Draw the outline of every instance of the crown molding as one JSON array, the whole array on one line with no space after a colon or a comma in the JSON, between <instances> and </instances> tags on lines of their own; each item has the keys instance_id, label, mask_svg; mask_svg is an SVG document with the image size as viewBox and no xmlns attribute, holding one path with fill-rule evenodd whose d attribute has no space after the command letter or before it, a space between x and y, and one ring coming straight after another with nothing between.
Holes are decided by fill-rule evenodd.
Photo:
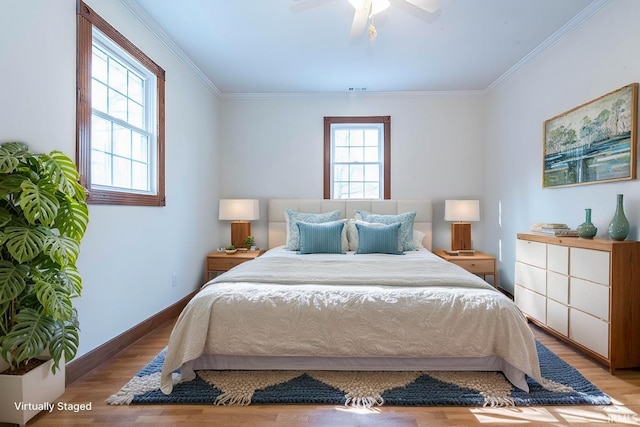
<instances>
[{"instance_id":1,"label":"crown molding","mask_svg":"<svg viewBox=\"0 0 640 427\"><path fill-rule=\"evenodd\" d=\"M495 87L531 62L549 48L562 39L568 34L587 20L605 6L613 0L595 0L579 13L544 41L517 63L508 70L489 85L483 92L485 94L489 92Z\"/></svg>"},{"instance_id":2,"label":"crown molding","mask_svg":"<svg viewBox=\"0 0 640 427\"><path fill-rule=\"evenodd\" d=\"M194 73L196 77L200 80L219 98L223 95L209 78L195 65L182 49L177 45L173 41L155 21L145 12L135 0L119 0L123 5L154 35L190 70Z\"/></svg>"}]
</instances>

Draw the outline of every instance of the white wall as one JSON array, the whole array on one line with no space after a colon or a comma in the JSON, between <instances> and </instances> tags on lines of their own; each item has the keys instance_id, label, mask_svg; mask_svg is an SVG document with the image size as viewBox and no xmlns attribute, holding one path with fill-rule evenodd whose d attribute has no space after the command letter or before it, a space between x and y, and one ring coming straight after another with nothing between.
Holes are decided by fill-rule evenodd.
<instances>
[{"instance_id":1,"label":"white wall","mask_svg":"<svg viewBox=\"0 0 640 427\"><path fill-rule=\"evenodd\" d=\"M91 0L86 3L166 70L166 207L90 206L90 223L82 246L78 266L83 278L83 296L76 301L81 327L81 341L78 356L82 355L160 311L196 289L204 277L204 257L215 245L218 225L212 212L217 208L218 188L217 175L218 163L219 103L213 93L157 39L118 1ZM3 0L0 16L0 94L0 142L18 140L27 143L34 151L45 152L58 149L75 159L76 0ZM171 274L177 274L178 286L171 287Z\"/></svg>"},{"instance_id":2,"label":"white wall","mask_svg":"<svg viewBox=\"0 0 640 427\"><path fill-rule=\"evenodd\" d=\"M448 198L482 198L484 172L482 140L482 99L479 94L449 93L435 94L356 94L283 96L268 98L230 98L222 100L222 138L220 179L222 183L221 197L252 198L323 198L323 116L350 116L391 115L391 197L397 199L430 198L434 203L434 248L450 248L449 224L444 222L444 200ZM257 245L266 247L266 202L261 207L261 220L252 223ZM478 249L483 249L481 227L474 227L473 238ZM227 243L229 232L227 227L221 234L220 246Z\"/></svg>"},{"instance_id":3,"label":"white wall","mask_svg":"<svg viewBox=\"0 0 640 427\"><path fill-rule=\"evenodd\" d=\"M485 146L485 209L488 215L483 223L486 246L490 252L503 255L500 264L502 286L512 291L513 284L515 240L517 232L527 231L532 222L561 222L575 228L585 220L584 208L592 208L592 220L598 229L598 236L606 236L608 224L614 214L617 194L622 193L625 199L625 212L631 224L629 239L639 239L640 207L640 183L636 180L594 184L564 188L542 189L542 124L547 119L640 79L640 56L636 54L640 31L637 20L640 15L640 2L633 0L614 0L518 72L489 92L486 97L484 142ZM499 205L502 209L502 226L499 225Z\"/></svg>"}]
</instances>

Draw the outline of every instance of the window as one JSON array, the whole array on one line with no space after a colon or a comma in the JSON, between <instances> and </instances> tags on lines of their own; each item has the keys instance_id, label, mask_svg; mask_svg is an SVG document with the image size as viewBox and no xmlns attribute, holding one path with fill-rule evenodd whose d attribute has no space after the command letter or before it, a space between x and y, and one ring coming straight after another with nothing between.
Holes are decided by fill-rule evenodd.
<instances>
[{"instance_id":1,"label":"window","mask_svg":"<svg viewBox=\"0 0 640 427\"><path fill-rule=\"evenodd\" d=\"M164 180L164 70L156 64L86 5L81 1L78 14L78 39L77 160L82 183L89 191L88 203L159 206L165 206Z\"/></svg>"},{"instance_id":2,"label":"window","mask_svg":"<svg viewBox=\"0 0 640 427\"><path fill-rule=\"evenodd\" d=\"M369 117L324 117L324 199L390 199L390 116L373 116Z\"/></svg>"}]
</instances>

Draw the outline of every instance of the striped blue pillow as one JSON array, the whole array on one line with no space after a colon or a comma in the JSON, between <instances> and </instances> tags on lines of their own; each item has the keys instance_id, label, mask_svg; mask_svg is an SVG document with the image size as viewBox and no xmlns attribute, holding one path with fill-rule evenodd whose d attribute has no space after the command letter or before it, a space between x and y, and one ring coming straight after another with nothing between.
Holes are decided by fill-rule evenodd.
<instances>
[{"instance_id":1,"label":"striped blue pillow","mask_svg":"<svg viewBox=\"0 0 640 427\"><path fill-rule=\"evenodd\" d=\"M308 223L300 221L296 222L299 232L299 244L300 248L298 254L329 253L344 253L342 249L342 232L345 225L343 221L336 221L321 223Z\"/></svg>"},{"instance_id":2,"label":"striped blue pillow","mask_svg":"<svg viewBox=\"0 0 640 427\"><path fill-rule=\"evenodd\" d=\"M362 223L356 222L356 226L358 233L358 248L355 254L381 253L397 255L404 254L399 248L399 234L401 226L400 222L387 225L371 226Z\"/></svg>"}]
</instances>

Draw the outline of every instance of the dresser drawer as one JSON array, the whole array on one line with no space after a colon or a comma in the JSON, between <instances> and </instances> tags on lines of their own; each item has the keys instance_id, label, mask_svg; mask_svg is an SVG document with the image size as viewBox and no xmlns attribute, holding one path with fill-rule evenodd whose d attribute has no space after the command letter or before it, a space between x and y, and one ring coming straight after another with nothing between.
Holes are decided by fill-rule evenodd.
<instances>
[{"instance_id":1,"label":"dresser drawer","mask_svg":"<svg viewBox=\"0 0 640 427\"><path fill-rule=\"evenodd\" d=\"M607 358L609 357L608 343L609 339L609 325L607 322L572 308L569 311L569 338L581 344L595 352Z\"/></svg>"},{"instance_id":2,"label":"dresser drawer","mask_svg":"<svg viewBox=\"0 0 640 427\"><path fill-rule=\"evenodd\" d=\"M547 299L546 323L549 327L566 336L568 336L569 309L567 305L561 304L550 299Z\"/></svg>"},{"instance_id":3,"label":"dresser drawer","mask_svg":"<svg viewBox=\"0 0 640 427\"><path fill-rule=\"evenodd\" d=\"M609 320L609 287L584 280L573 277L570 280L570 305L587 313L607 321Z\"/></svg>"},{"instance_id":4,"label":"dresser drawer","mask_svg":"<svg viewBox=\"0 0 640 427\"><path fill-rule=\"evenodd\" d=\"M546 268L546 263L547 245L543 243L523 240L518 239L516 242L516 260L528 264L542 268Z\"/></svg>"},{"instance_id":5,"label":"dresser drawer","mask_svg":"<svg viewBox=\"0 0 640 427\"><path fill-rule=\"evenodd\" d=\"M552 299L558 302L562 303L566 305L569 303L569 277L565 275L559 274L552 271L547 271L547 296Z\"/></svg>"},{"instance_id":6,"label":"dresser drawer","mask_svg":"<svg viewBox=\"0 0 640 427\"><path fill-rule=\"evenodd\" d=\"M452 262L470 272L476 274L493 274L495 269L493 260L467 260L459 259Z\"/></svg>"},{"instance_id":7,"label":"dresser drawer","mask_svg":"<svg viewBox=\"0 0 640 427\"><path fill-rule=\"evenodd\" d=\"M520 286L516 285L515 288L515 301L517 306L527 315L543 323L546 323L546 298L542 295L538 294Z\"/></svg>"},{"instance_id":8,"label":"dresser drawer","mask_svg":"<svg viewBox=\"0 0 640 427\"><path fill-rule=\"evenodd\" d=\"M569 274L568 270L569 266L569 248L565 246L554 245L549 243L547 246L547 269L554 272L565 275Z\"/></svg>"},{"instance_id":9,"label":"dresser drawer","mask_svg":"<svg viewBox=\"0 0 640 427\"><path fill-rule=\"evenodd\" d=\"M527 264L516 262L515 269L515 284L532 290L538 293L545 295L547 290L546 283L546 270Z\"/></svg>"},{"instance_id":10,"label":"dresser drawer","mask_svg":"<svg viewBox=\"0 0 640 427\"><path fill-rule=\"evenodd\" d=\"M573 277L577 277L583 279L593 282L609 285L609 276L610 260L608 252L579 248L571 248L570 253L570 270L569 274Z\"/></svg>"}]
</instances>

